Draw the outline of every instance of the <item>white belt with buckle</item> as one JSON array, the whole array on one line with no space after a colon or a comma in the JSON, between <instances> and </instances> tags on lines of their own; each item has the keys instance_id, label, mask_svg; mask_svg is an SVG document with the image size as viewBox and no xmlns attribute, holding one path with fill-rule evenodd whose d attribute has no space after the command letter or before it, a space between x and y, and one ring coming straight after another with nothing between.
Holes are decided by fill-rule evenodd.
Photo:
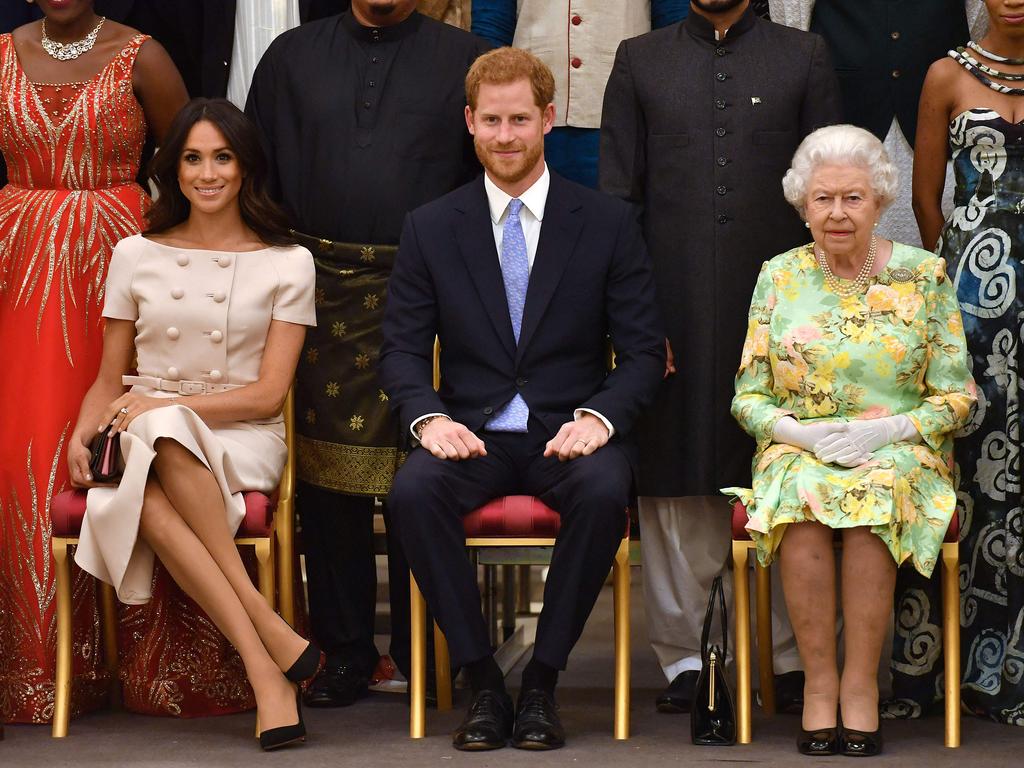
<instances>
[{"instance_id":1,"label":"white belt with buckle","mask_svg":"<svg viewBox=\"0 0 1024 768\"><path fill-rule=\"evenodd\" d=\"M136 384L167 392L171 392L186 396L191 395L216 393L235 389L245 385L235 384L221 384L190 380L170 380L149 376L137 376L123 375L121 384L129 386Z\"/></svg>"}]
</instances>

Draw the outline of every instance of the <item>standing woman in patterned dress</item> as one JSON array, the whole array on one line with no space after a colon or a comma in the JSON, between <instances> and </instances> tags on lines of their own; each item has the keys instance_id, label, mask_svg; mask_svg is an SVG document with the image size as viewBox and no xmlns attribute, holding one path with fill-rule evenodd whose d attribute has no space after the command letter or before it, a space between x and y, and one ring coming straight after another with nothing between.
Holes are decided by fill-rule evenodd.
<instances>
[{"instance_id":1,"label":"standing woman in patterned dress","mask_svg":"<svg viewBox=\"0 0 1024 768\"><path fill-rule=\"evenodd\" d=\"M101 309L108 262L115 242L140 231L150 198L134 181L147 127L159 143L175 113L188 98L180 77L162 46L134 30L96 15L92 0L37 0L45 18L0 36L0 143L11 182L0 190L0 346L7 361L0 390L0 721L45 722L52 716L55 624L55 585L50 550L50 498L69 486L65 447L81 400L97 373L102 347ZM99 662L98 625L92 579L80 574L73 585L75 623L74 636L75 710L90 709L103 699L108 684Z\"/></svg>"},{"instance_id":2,"label":"standing woman in patterned dress","mask_svg":"<svg viewBox=\"0 0 1024 768\"><path fill-rule=\"evenodd\" d=\"M975 417L961 432L954 451L960 471L959 503L962 523L960 553L963 701L973 712L1000 722L1024 726L1024 512L1022 508L1020 347L1024 330L1024 0L986 0L990 29L985 36L953 51L930 67L922 93L916 144L913 192L914 206L925 248L939 247L957 292L979 397ZM907 648L916 649L904 667L923 679L930 698L942 689L937 659L937 593L922 585L916 609L901 611L897 633L907 635ZM939 203L948 153L952 154L956 185L953 212L944 222ZM910 702L911 707L929 702Z\"/></svg>"}]
</instances>

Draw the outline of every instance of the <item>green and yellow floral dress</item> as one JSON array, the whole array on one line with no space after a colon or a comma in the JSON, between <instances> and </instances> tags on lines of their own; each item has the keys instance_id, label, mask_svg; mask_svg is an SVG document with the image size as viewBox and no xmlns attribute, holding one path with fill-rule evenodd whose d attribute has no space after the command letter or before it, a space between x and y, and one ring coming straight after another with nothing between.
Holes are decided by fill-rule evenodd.
<instances>
[{"instance_id":1,"label":"green and yellow floral dress","mask_svg":"<svg viewBox=\"0 0 1024 768\"><path fill-rule=\"evenodd\" d=\"M763 264L751 303L747 335L736 380L732 414L758 444L752 465L753 488L723 488L746 504L750 530L761 564L771 563L789 522L818 521L832 528L867 526L884 541L899 565L909 558L920 573L930 575L956 504L952 454L953 432L967 421L976 398L973 380L967 366L966 345L956 294L947 277L944 260L924 250L894 243L891 260L863 294L842 298L828 287L810 244L780 255ZM790 414L802 422L867 419L899 414L908 415L922 436L921 443L894 443L877 450L869 462L853 468L821 463L812 452L771 441L777 420Z\"/></svg>"}]
</instances>

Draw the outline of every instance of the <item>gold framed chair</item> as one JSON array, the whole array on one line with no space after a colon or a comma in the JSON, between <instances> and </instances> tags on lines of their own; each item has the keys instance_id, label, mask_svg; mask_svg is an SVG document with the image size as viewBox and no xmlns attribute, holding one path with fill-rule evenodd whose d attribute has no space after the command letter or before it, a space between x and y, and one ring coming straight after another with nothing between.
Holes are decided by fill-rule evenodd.
<instances>
[{"instance_id":1,"label":"gold framed chair","mask_svg":"<svg viewBox=\"0 0 1024 768\"><path fill-rule=\"evenodd\" d=\"M958 518L954 515L947 530L941 549L942 583L943 644L945 669L945 723L944 742L946 747L955 748L960 747L960 660ZM748 575L748 555L755 547L745 528L748 518L745 507L738 502L733 506L732 539L736 648L738 741L743 744L750 743L752 738L751 709L750 601ZM763 711L770 715L775 714L774 679L771 616L771 592L770 571L758 563L755 556L753 564L755 575L755 603L759 680Z\"/></svg>"},{"instance_id":2,"label":"gold framed chair","mask_svg":"<svg viewBox=\"0 0 1024 768\"><path fill-rule=\"evenodd\" d=\"M294 441L294 395L290 390L283 411L286 435L287 459L278 488L272 497L256 492L245 492L246 513L235 538L237 546L253 546L257 564L259 590L271 607L275 607L275 586L280 599L279 611L288 624L294 624L294 486L295 482ZM51 737L60 738L67 736L70 720L72 669L72 641L71 550L78 544L86 503L86 491L64 491L53 498L51 506L51 547L54 559L57 606L57 623L55 701ZM119 686L117 682L117 637L116 598L112 585L100 584L101 631L105 666L112 676L111 704L116 708L120 704Z\"/></svg>"},{"instance_id":3,"label":"gold framed chair","mask_svg":"<svg viewBox=\"0 0 1024 768\"><path fill-rule=\"evenodd\" d=\"M464 518L467 548L500 548L509 561L520 564L529 557L529 550L542 548L549 552L554 545L560 519L557 513L532 496L505 496L497 499L472 512ZM627 528L612 565L614 611L615 685L614 738L621 740L629 739L630 675L630 592L629 533ZM410 572L411 645L410 706L410 738L423 738L425 734L426 688L426 604L414 577ZM436 686L439 710L451 709L452 703L450 665L446 638L435 623L433 628L435 653Z\"/></svg>"}]
</instances>

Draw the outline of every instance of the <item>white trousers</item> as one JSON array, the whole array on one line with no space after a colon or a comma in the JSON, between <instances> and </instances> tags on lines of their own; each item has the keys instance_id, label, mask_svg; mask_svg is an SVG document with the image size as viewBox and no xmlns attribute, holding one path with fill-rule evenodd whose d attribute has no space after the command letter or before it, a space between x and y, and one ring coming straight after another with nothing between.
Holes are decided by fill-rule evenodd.
<instances>
[{"instance_id":1,"label":"white trousers","mask_svg":"<svg viewBox=\"0 0 1024 768\"><path fill-rule=\"evenodd\" d=\"M643 566L643 589L649 639L667 679L671 681L681 672L700 669L701 634L711 586L716 575L724 574L723 584L732 624L731 507L725 496L690 496L686 497L639 497L639 512ZM785 607L780 575L773 571L772 588L774 669L777 674L803 669ZM730 644L734 643L735 633L730 626ZM718 634L716 617L713 637Z\"/></svg>"}]
</instances>

